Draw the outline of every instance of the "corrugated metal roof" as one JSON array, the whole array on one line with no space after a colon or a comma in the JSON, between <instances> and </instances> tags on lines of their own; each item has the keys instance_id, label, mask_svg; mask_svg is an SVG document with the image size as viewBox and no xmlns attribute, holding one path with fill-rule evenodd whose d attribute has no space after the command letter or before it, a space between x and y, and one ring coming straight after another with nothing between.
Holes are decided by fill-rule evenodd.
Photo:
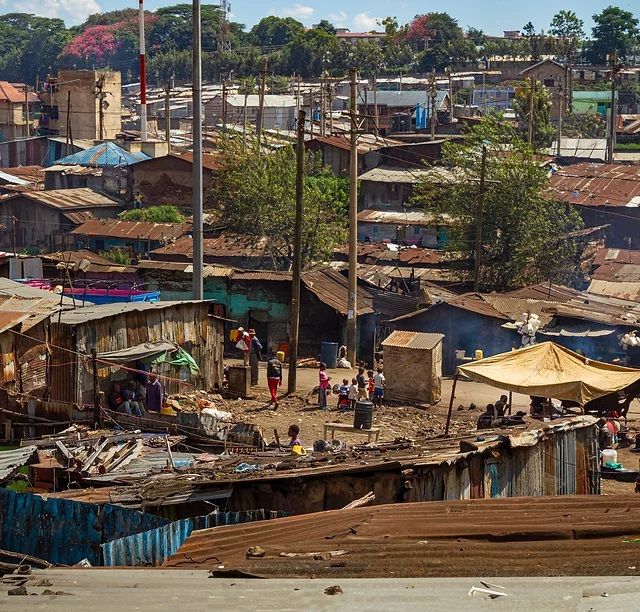
<instances>
[{"instance_id":1,"label":"corrugated metal roof","mask_svg":"<svg viewBox=\"0 0 640 612\"><path fill-rule=\"evenodd\" d=\"M0 81L0 100L3 101L9 102L13 104L24 104L25 100L25 93L18 90L15 86L10 83L6 81Z\"/></svg>"},{"instance_id":2,"label":"corrugated metal roof","mask_svg":"<svg viewBox=\"0 0 640 612\"><path fill-rule=\"evenodd\" d=\"M437 225L450 225L452 220L450 216L445 214L440 215L428 214L421 210L413 210L409 209L401 211L394 211L370 209L366 209L358 213L358 222L397 225L414 225L427 227Z\"/></svg>"},{"instance_id":3,"label":"corrugated metal roof","mask_svg":"<svg viewBox=\"0 0 640 612\"><path fill-rule=\"evenodd\" d=\"M597 279L592 279L588 289L589 293L619 298L636 302L640 302L640 282L621 282Z\"/></svg>"},{"instance_id":4,"label":"corrugated metal roof","mask_svg":"<svg viewBox=\"0 0 640 612\"><path fill-rule=\"evenodd\" d=\"M30 182L15 176L2 171L0 171L0 182L8 183L14 185L23 186L27 186L32 184Z\"/></svg>"},{"instance_id":5,"label":"corrugated metal roof","mask_svg":"<svg viewBox=\"0 0 640 612\"><path fill-rule=\"evenodd\" d=\"M373 135L365 134L359 136L357 143L358 154L365 154L385 148L404 144L402 141L380 137L377 138ZM322 136L317 136L310 140L304 144L313 148L314 143L332 146L346 151L350 151L350 140L345 135L339 134L334 135Z\"/></svg>"},{"instance_id":6,"label":"corrugated metal roof","mask_svg":"<svg viewBox=\"0 0 640 612\"><path fill-rule=\"evenodd\" d=\"M289 95L282 95L268 94L264 96L263 103L264 108L295 108L297 104L297 100L295 96ZM227 95L227 104L236 107L258 107L260 103L260 96L255 94L250 94L246 96L242 94ZM221 97L220 95L215 97Z\"/></svg>"},{"instance_id":7,"label":"corrugated metal roof","mask_svg":"<svg viewBox=\"0 0 640 612\"><path fill-rule=\"evenodd\" d=\"M60 323L67 325L79 325L91 321L98 320L119 315L125 313L152 310L161 310L187 304L200 304L204 302L193 300L185 300L183 301L161 301L152 303L148 302L134 302L107 304L98 306L86 306L72 310L62 312L60 316Z\"/></svg>"},{"instance_id":8,"label":"corrugated metal roof","mask_svg":"<svg viewBox=\"0 0 640 612\"><path fill-rule=\"evenodd\" d=\"M578 163L562 169L551 176L549 192L552 197L559 201L585 206L612 206L635 207L640 206L640 170L638 166L618 164Z\"/></svg>"},{"instance_id":9,"label":"corrugated metal roof","mask_svg":"<svg viewBox=\"0 0 640 612\"><path fill-rule=\"evenodd\" d=\"M640 264L614 263L606 262L597 268L591 276L592 280L599 280L629 283L640 282Z\"/></svg>"},{"instance_id":10,"label":"corrugated metal roof","mask_svg":"<svg viewBox=\"0 0 640 612\"><path fill-rule=\"evenodd\" d=\"M231 277L234 281L270 281L291 282L292 278L292 273L288 271L250 271L236 270Z\"/></svg>"},{"instance_id":11,"label":"corrugated metal roof","mask_svg":"<svg viewBox=\"0 0 640 612\"><path fill-rule=\"evenodd\" d=\"M34 456L37 450L37 446L28 446L24 447L20 447L13 450L0 451L0 482L4 482L10 478L24 465Z\"/></svg>"},{"instance_id":12,"label":"corrugated metal roof","mask_svg":"<svg viewBox=\"0 0 640 612\"><path fill-rule=\"evenodd\" d=\"M429 333L405 331L395 331L381 343L383 347L391 347L406 348L424 350L431 350L437 346L444 338L444 334L434 333Z\"/></svg>"},{"instance_id":13,"label":"corrugated metal roof","mask_svg":"<svg viewBox=\"0 0 640 612\"><path fill-rule=\"evenodd\" d=\"M60 172L65 175L90 176L102 176L103 172L102 168L89 167L78 165L73 165L55 164L57 165L50 166L44 169L44 172Z\"/></svg>"},{"instance_id":14,"label":"corrugated metal roof","mask_svg":"<svg viewBox=\"0 0 640 612\"><path fill-rule=\"evenodd\" d=\"M540 284L530 285L504 294L505 296L529 299L537 299L550 300L556 302L565 302L580 296L580 292L574 289L560 285L548 283L538 283Z\"/></svg>"},{"instance_id":15,"label":"corrugated metal roof","mask_svg":"<svg viewBox=\"0 0 640 612\"><path fill-rule=\"evenodd\" d=\"M348 313L348 282L347 278L337 271L329 268L306 272L302 276L302 282L305 287L324 303L333 308L341 314L346 316ZM358 286L357 293L357 315L373 314L373 296L365 289Z\"/></svg>"},{"instance_id":16,"label":"corrugated metal roof","mask_svg":"<svg viewBox=\"0 0 640 612\"><path fill-rule=\"evenodd\" d=\"M361 181L381 182L390 183L402 183L413 184L418 183L420 179L427 177L440 179L444 182L453 182L456 176L451 172L443 168L438 167L428 168L409 168L389 166L379 166L362 174L357 178Z\"/></svg>"},{"instance_id":17,"label":"corrugated metal roof","mask_svg":"<svg viewBox=\"0 0 640 612\"><path fill-rule=\"evenodd\" d=\"M431 100L430 93L424 89L418 90L390 91L377 89L375 102L380 106L386 106L394 108L409 108L418 106L431 107ZM370 105L374 104L374 92L367 90L361 96L358 101L359 105L366 104ZM436 90L436 107L440 107L448 96L448 92L441 90Z\"/></svg>"},{"instance_id":18,"label":"corrugated metal roof","mask_svg":"<svg viewBox=\"0 0 640 612\"><path fill-rule=\"evenodd\" d=\"M624 574L629 572L629 558L619 551L621 534L632 533L640 518L640 500L629 496L606 496L575 495L500 499L483 499L396 504L292 516L265 523L195 531L166 565L172 567L216 570L222 564L227 571L240 571L259 576L332 578L381 577L400 577L474 575L480 566L487 575L547 575L550 564L559 574ZM267 551L263 558L246 558L247 548L257 545ZM338 550L344 554L315 559L313 553ZM307 556L281 556L281 553L311 553Z\"/></svg>"},{"instance_id":19,"label":"corrugated metal roof","mask_svg":"<svg viewBox=\"0 0 640 612\"><path fill-rule=\"evenodd\" d=\"M87 221L96 219L96 217L91 210L82 210L80 211L66 212L62 215L73 224L79 224L83 223Z\"/></svg>"},{"instance_id":20,"label":"corrugated metal roof","mask_svg":"<svg viewBox=\"0 0 640 612\"><path fill-rule=\"evenodd\" d=\"M54 164L59 165L76 165L87 166L110 167L130 166L143 161L151 159L149 156L143 153L132 153L120 147L112 142L105 142L90 148L67 156L55 161Z\"/></svg>"},{"instance_id":21,"label":"corrugated metal roof","mask_svg":"<svg viewBox=\"0 0 640 612\"><path fill-rule=\"evenodd\" d=\"M193 264L186 262L169 262L150 260L140 260L137 265L138 269L162 272L163 271L170 271L181 272L187 274L193 274ZM205 265L203 269L203 278L216 277L224 278L232 276L236 270L230 267L213 265Z\"/></svg>"},{"instance_id":22,"label":"corrugated metal roof","mask_svg":"<svg viewBox=\"0 0 640 612\"><path fill-rule=\"evenodd\" d=\"M191 223L156 223L140 221L127 221L116 219L94 219L86 222L73 230L71 234L126 239L137 239L167 242L184 235L191 229Z\"/></svg>"},{"instance_id":23,"label":"corrugated metal roof","mask_svg":"<svg viewBox=\"0 0 640 612\"><path fill-rule=\"evenodd\" d=\"M271 242L268 238L258 238L247 235L226 234L213 238L203 238L203 253L205 257L263 257L268 255ZM170 245L164 246L152 251L154 256L173 255L181 255L188 258L193 258L193 240L191 236L183 236Z\"/></svg>"},{"instance_id":24,"label":"corrugated metal roof","mask_svg":"<svg viewBox=\"0 0 640 612\"><path fill-rule=\"evenodd\" d=\"M47 291L16 282L6 278L0 278L0 296L13 296L22 298L39 299L45 300L56 306L60 304L60 295ZM64 297L61 304L72 304L72 301Z\"/></svg>"},{"instance_id":25,"label":"corrugated metal roof","mask_svg":"<svg viewBox=\"0 0 640 612\"><path fill-rule=\"evenodd\" d=\"M599 266L608 263L617 263L636 264L640 265L640 250L634 250L614 248L599 248L596 253L592 261L592 266Z\"/></svg>"},{"instance_id":26,"label":"corrugated metal roof","mask_svg":"<svg viewBox=\"0 0 640 612\"><path fill-rule=\"evenodd\" d=\"M99 207L107 207L120 208L121 204L105 195L94 191L88 188L77 188L75 189L67 189L36 191L30 191L21 193L21 197L38 202L44 205L63 210L68 210Z\"/></svg>"}]
</instances>

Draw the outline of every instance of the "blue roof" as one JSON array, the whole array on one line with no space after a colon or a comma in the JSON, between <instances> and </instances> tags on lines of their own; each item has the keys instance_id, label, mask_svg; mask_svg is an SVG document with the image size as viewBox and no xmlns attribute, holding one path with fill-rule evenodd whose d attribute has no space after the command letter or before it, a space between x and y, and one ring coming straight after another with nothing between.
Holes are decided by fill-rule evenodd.
<instances>
[{"instance_id":1,"label":"blue roof","mask_svg":"<svg viewBox=\"0 0 640 612\"><path fill-rule=\"evenodd\" d=\"M120 147L112 142L105 142L88 149L66 156L54 162L54 164L65 165L76 165L98 167L130 166L139 162L152 159L144 153L132 153Z\"/></svg>"}]
</instances>

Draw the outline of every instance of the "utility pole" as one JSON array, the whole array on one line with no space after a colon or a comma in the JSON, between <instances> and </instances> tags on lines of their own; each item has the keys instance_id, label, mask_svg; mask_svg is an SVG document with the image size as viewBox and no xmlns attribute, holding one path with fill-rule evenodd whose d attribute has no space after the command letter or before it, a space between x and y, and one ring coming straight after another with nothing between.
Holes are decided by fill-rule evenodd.
<instances>
[{"instance_id":1,"label":"utility pole","mask_svg":"<svg viewBox=\"0 0 640 612\"><path fill-rule=\"evenodd\" d=\"M24 92L25 96L25 106L26 128L26 138L30 138L31 134L30 133L30 115L29 111L28 92L28 86L25 84Z\"/></svg>"},{"instance_id":2,"label":"utility pole","mask_svg":"<svg viewBox=\"0 0 640 612\"><path fill-rule=\"evenodd\" d=\"M374 73L373 80L373 94L374 116L374 133L377 139L379 136L379 114L377 100L377 78Z\"/></svg>"},{"instance_id":3,"label":"utility pole","mask_svg":"<svg viewBox=\"0 0 640 612\"><path fill-rule=\"evenodd\" d=\"M486 176L487 154L487 148L484 144L482 147L482 153L480 175L480 187L478 207L476 240L475 251L474 274L474 291L479 292L482 253L482 240L484 203Z\"/></svg>"},{"instance_id":4,"label":"utility pole","mask_svg":"<svg viewBox=\"0 0 640 612\"><path fill-rule=\"evenodd\" d=\"M332 135L333 133L333 124L332 101L332 84L330 79L327 83L328 110L329 118L329 134Z\"/></svg>"},{"instance_id":5,"label":"utility pole","mask_svg":"<svg viewBox=\"0 0 640 612\"><path fill-rule=\"evenodd\" d=\"M192 68L193 144L193 229L192 233L193 247L193 265L192 288L194 300L203 300L203 185L202 162L202 111L201 36L201 0L193 0L192 11L192 32L193 64Z\"/></svg>"},{"instance_id":6,"label":"utility pole","mask_svg":"<svg viewBox=\"0 0 640 612\"><path fill-rule=\"evenodd\" d=\"M614 154L616 139L616 115L617 111L616 104L617 99L616 90L616 81L618 73L622 68L621 64L617 64L617 54L613 53L608 56L611 69L611 106L609 126L609 132L607 140L607 149L606 162L610 164L614 164Z\"/></svg>"},{"instance_id":7,"label":"utility pole","mask_svg":"<svg viewBox=\"0 0 640 612\"><path fill-rule=\"evenodd\" d=\"M227 89L226 80L224 80L222 84L222 131L226 136L227 128Z\"/></svg>"},{"instance_id":8,"label":"utility pole","mask_svg":"<svg viewBox=\"0 0 640 612\"><path fill-rule=\"evenodd\" d=\"M168 150L170 153L170 132L171 126L170 99L170 95L171 85L169 80L165 84L165 102L164 106L165 120L165 140L168 146Z\"/></svg>"},{"instance_id":9,"label":"utility pole","mask_svg":"<svg viewBox=\"0 0 640 612\"><path fill-rule=\"evenodd\" d=\"M325 83L324 72L320 79L320 136L324 137L326 135L325 112L325 94L324 87Z\"/></svg>"},{"instance_id":10,"label":"utility pole","mask_svg":"<svg viewBox=\"0 0 640 612\"><path fill-rule=\"evenodd\" d=\"M71 90L68 90L67 95L67 106L66 129L66 145L68 146L70 142L73 147L72 125L71 118ZM66 154L69 154L68 149Z\"/></svg>"},{"instance_id":11,"label":"utility pole","mask_svg":"<svg viewBox=\"0 0 640 612\"><path fill-rule=\"evenodd\" d=\"M436 98L437 96L435 80L435 68L432 71L430 82L430 96L431 100L430 109L430 117L431 139L432 141L435 140L436 116Z\"/></svg>"},{"instance_id":12,"label":"utility pole","mask_svg":"<svg viewBox=\"0 0 640 612\"><path fill-rule=\"evenodd\" d=\"M288 381L288 393L295 393L297 385L297 364L299 337L300 305L300 292L302 268L302 229L304 185L304 142L305 114L304 110L299 110L297 121L296 168L296 205L295 214L294 237L293 272L292 276L290 328L291 327Z\"/></svg>"},{"instance_id":13,"label":"utility pole","mask_svg":"<svg viewBox=\"0 0 640 612\"><path fill-rule=\"evenodd\" d=\"M244 105L243 106L243 137L246 136L247 130L247 116L248 94L249 96L248 89L248 83L245 83Z\"/></svg>"},{"instance_id":14,"label":"utility pole","mask_svg":"<svg viewBox=\"0 0 640 612\"><path fill-rule=\"evenodd\" d=\"M139 0L139 60L140 82L140 108L141 130L141 141L146 141L148 129L147 126L146 71L145 33L145 21L143 0ZM196 0L194 0L194 13L195 11L195 4ZM198 1L198 12L199 10L199 0ZM194 49L194 57L195 55L195 47ZM194 32L195 34L195 25Z\"/></svg>"},{"instance_id":15,"label":"utility pole","mask_svg":"<svg viewBox=\"0 0 640 612\"><path fill-rule=\"evenodd\" d=\"M528 118L528 142L530 146L533 146L533 137L534 115L534 78L532 75L530 78L530 85L529 100L530 108Z\"/></svg>"},{"instance_id":16,"label":"utility pole","mask_svg":"<svg viewBox=\"0 0 640 612\"><path fill-rule=\"evenodd\" d=\"M256 129L257 133L258 147L260 148L262 137L263 122L264 102L266 88L267 66L267 60L265 59L263 64L263 68L261 72L261 78L259 98L259 105L258 112Z\"/></svg>"},{"instance_id":17,"label":"utility pole","mask_svg":"<svg viewBox=\"0 0 640 612\"><path fill-rule=\"evenodd\" d=\"M559 108L558 113L557 136L557 156L560 157L562 149L561 145L562 137L562 128L564 108L564 92L562 84L560 84L559 89Z\"/></svg>"},{"instance_id":18,"label":"utility pole","mask_svg":"<svg viewBox=\"0 0 640 612\"><path fill-rule=\"evenodd\" d=\"M96 91L97 89L96 97L98 101L99 123L99 140L102 141L104 137L104 108L103 104L105 96L103 92L104 86L104 75L101 75L98 79L96 83Z\"/></svg>"},{"instance_id":19,"label":"utility pole","mask_svg":"<svg viewBox=\"0 0 640 612\"><path fill-rule=\"evenodd\" d=\"M357 70L353 67L350 71L350 162L349 170L350 180L349 205L349 253L348 288L347 337L347 358L354 367L356 363L357 317L357 274L358 258L357 225L358 192L357 187L358 162L357 141Z\"/></svg>"}]
</instances>

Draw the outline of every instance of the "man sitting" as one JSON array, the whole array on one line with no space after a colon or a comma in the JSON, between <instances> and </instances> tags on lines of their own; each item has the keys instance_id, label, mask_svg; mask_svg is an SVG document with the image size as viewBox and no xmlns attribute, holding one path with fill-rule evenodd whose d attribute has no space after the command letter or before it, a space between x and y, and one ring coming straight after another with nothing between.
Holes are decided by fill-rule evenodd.
<instances>
[{"instance_id":1,"label":"man sitting","mask_svg":"<svg viewBox=\"0 0 640 612\"><path fill-rule=\"evenodd\" d=\"M108 396L108 403L110 408L115 411L124 413L129 416L133 414L141 418L142 414L138 402L133 399L126 399L133 397L133 393L128 390L122 391L119 383L113 382L111 391Z\"/></svg>"}]
</instances>

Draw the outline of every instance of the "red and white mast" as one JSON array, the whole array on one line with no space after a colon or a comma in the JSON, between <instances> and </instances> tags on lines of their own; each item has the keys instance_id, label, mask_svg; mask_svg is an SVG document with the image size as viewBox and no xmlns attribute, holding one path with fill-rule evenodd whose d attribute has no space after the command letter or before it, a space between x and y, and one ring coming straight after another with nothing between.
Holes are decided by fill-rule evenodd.
<instances>
[{"instance_id":1,"label":"red and white mast","mask_svg":"<svg viewBox=\"0 0 640 612\"><path fill-rule=\"evenodd\" d=\"M145 32L144 13L143 0L139 0L139 44L140 54L139 58L140 66L140 106L141 128L141 141L147 141L147 135L146 82L145 40Z\"/></svg>"}]
</instances>

